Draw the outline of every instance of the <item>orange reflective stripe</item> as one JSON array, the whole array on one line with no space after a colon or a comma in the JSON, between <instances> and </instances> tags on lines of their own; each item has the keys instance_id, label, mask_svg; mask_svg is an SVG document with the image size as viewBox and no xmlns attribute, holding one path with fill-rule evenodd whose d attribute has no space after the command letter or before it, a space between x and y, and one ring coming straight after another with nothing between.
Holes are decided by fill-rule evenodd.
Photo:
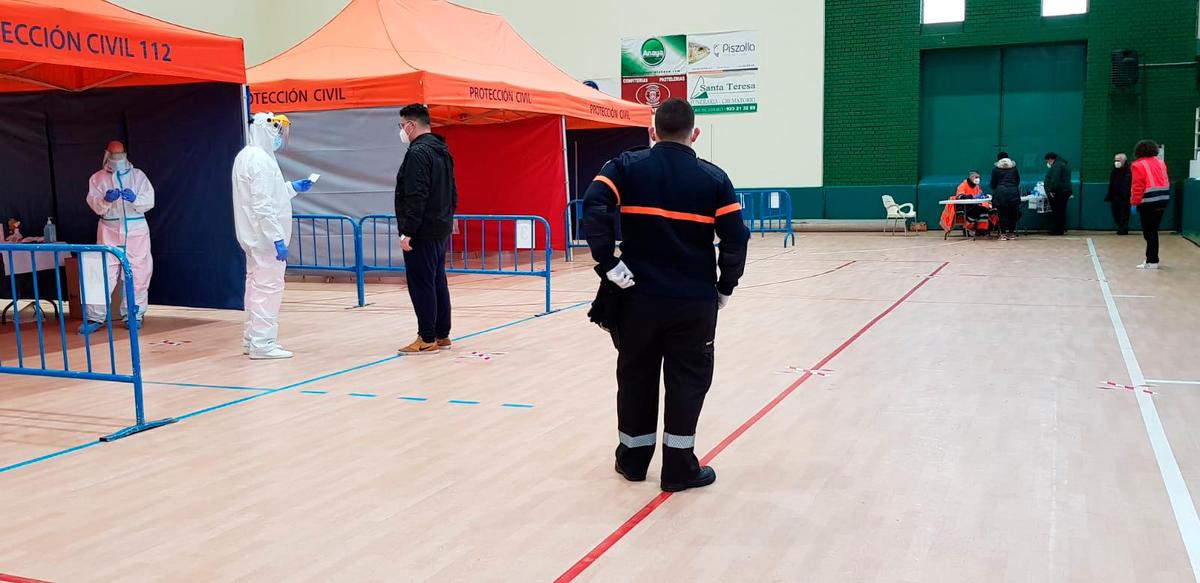
<instances>
[{"instance_id":1,"label":"orange reflective stripe","mask_svg":"<svg viewBox=\"0 0 1200 583\"><path fill-rule=\"evenodd\" d=\"M696 214L671 211L659 208L649 207L625 206L621 208L621 213L648 215L671 219L689 221L707 224L715 224L715 218Z\"/></svg>"},{"instance_id":2,"label":"orange reflective stripe","mask_svg":"<svg viewBox=\"0 0 1200 583\"><path fill-rule=\"evenodd\" d=\"M607 177L602 175L599 175L594 178L594 180L602 183L608 186L613 192L616 197L617 203L619 206L621 203L621 199L619 191L614 183Z\"/></svg>"},{"instance_id":3,"label":"orange reflective stripe","mask_svg":"<svg viewBox=\"0 0 1200 583\"><path fill-rule=\"evenodd\" d=\"M735 202L720 208L716 211L715 216L718 217L734 212L741 211L741 203Z\"/></svg>"}]
</instances>

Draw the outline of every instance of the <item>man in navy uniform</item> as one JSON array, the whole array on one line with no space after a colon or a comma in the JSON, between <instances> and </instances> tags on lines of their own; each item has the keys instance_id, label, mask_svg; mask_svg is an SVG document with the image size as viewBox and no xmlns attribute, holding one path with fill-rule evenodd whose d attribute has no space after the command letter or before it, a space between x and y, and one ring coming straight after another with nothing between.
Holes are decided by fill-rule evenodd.
<instances>
[{"instance_id":1,"label":"man in navy uniform","mask_svg":"<svg viewBox=\"0 0 1200 583\"><path fill-rule=\"evenodd\" d=\"M618 387L617 408L620 445L616 449L616 471L630 481L644 481L656 445L660 371L666 380L661 490L672 492L711 485L717 477L712 467L701 467L694 451L696 426L713 374L717 311L726 305L744 270L749 232L742 220L739 203L730 179L719 167L698 158L691 146L699 137L693 109L684 99L665 100L656 112L650 137L656 146L628 151L607 163L585 193L584 218L588 243L599 273L620 290L610 331L618 351L617 373ZM615 254L618 223L622 237L620 257ZM719 253L713 251L714 238L719 239Z\"/></svg>"}]
</instances>

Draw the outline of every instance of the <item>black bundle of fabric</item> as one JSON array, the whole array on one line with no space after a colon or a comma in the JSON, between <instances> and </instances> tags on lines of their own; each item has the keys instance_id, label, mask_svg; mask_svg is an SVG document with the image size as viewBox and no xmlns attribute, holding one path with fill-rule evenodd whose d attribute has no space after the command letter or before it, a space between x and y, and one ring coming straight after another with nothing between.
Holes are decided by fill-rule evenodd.
<instances>
[{"instance_id":1,"label":"black bundle of fabric","mask_svg":"<svg viewBox=\"0 0 1200 583\"><path fill-rule=\"evenodd\" d=\"M588 313L588 319L605 331L612 333L616 328L618 313L623 290L607 279L598 266L595 269L602 279L596 296Z\"/></svg>"}]
</instances>

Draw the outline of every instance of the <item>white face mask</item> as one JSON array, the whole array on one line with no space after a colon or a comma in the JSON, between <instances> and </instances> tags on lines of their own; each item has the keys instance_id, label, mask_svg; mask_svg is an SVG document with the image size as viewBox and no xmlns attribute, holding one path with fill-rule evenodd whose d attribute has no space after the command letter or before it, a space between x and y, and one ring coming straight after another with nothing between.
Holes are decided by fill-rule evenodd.
<instances>
[{"instance_id":1,"label":"white face mask","mask_svg":"<svg viewBox=\"0 0 1200 583\"><path fill-rule=\"evenodd\" d=\"M1051 168L1053 165L1053 163L1051 162L1047 162L1046 164L1048 168Z\"/></svg>"},{"instance_id":2,"label":"white face mask","mask_svg":"<svg viewBox=\"0 0 1200 583\"><path fill-rule=\"evenodd\" d=\"M399 131L399 136L402 143L407 146L412 142L407 132L406 132L402 126Z\"/></svg>"},{"instance_id":3,"label":"white face mask","mask_svg":"<svg viewBox=\"0 0 1200 583\"><path fill-rule=\"evenodd\" d=\"M982 180L978 177L976 177L972 179L972 181L975 185L979 185L981 181Z\"/></svg>"},{"instance_id":4,"label":"white face mask","mask_svg":"<svg viewBox=\"0 0 1200 583\"><path fill-rule=\"evenodd\" d=\"M1121 168L1123 165L1124 164L1120 161L1115 161L1114 164L1115 168Z\"/></svg>"}]
</instances>

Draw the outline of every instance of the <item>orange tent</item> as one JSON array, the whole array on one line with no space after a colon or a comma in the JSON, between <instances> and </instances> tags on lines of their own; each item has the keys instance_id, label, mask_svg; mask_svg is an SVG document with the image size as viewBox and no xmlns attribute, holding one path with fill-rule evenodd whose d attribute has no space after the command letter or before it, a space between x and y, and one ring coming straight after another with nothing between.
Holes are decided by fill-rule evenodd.
<instances>
[{"instance_id":1,"label":"orange tent","mask_svg":"<svg viewBox=\"0 0 1200 583\"><path fill-rule=\"evenodd\" d=\"M441 0L352 0L346 8L322 28L294 48L248 71L253 110L292 112L398 106L414 102L428 104L437 124L472 124L504 122L545 115L566 116L568 129L619 126L648 126L652 117L650 108L610 97L580 83L542 57L500 16L469 9Z\"/></svg>"},{"instance_id":2,"label":"orange tent","mask_svg":"<svg viewBox=\"0 0 1200 583\"><path fill-rule=\"evenodd\" d=\"M158 85L217 81L242 84L246 80L242 40L192 30L136 13L102 0L0 0L0 92L49 90L84 91L95 88Z\"/></svg>"}]
</instances>

